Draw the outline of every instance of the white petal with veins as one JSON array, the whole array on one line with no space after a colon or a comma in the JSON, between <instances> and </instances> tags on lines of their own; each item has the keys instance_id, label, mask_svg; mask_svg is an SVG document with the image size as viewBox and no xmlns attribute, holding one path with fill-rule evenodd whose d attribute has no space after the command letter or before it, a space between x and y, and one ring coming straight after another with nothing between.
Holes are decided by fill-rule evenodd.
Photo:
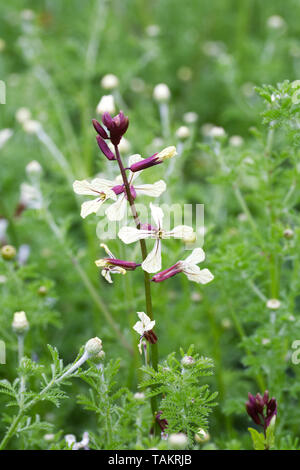
<instances>
[{"instance_id":1,"label":"white petal with veins","mask_svg":"<svg viewBox=\"0 0 300 470\"><path fill-rule=\"evenodd\" d=\"M161 268L161 241L160 239L156 239L154 247L143 262L142 265L142 269L147 272L149 273L153 273L158 272Z\"/></svg>"}]
</instances>

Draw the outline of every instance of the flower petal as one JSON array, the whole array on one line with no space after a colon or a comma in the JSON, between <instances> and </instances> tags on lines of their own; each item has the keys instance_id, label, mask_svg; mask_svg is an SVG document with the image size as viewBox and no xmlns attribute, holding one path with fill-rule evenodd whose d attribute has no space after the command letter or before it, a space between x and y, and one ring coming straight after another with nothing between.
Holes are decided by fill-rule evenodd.
<instances>
[{"instance_id":1,"label":"flower petal","mask_svg":"<svg viewBox=\"0 0 300 470\"><path fill-rule=\"evenodd\" d=\"M168 238L170 237L183 239L190 240L192 237L194 232L192 227L184 225L180 225L175 227L170 231L165 231L163 234L163 238Z\"/></svg>"},{"instance_id":2,"label":"flower petal","mask_svg":"<svg viewBox=\"0 0 300 470\"><path fill-rule=\"evenodd\" d=\"M136 186L135 184L135 189L138 194L141 194L153 197L159 197L166 189L166 184L163 180L159 180L153 184L144 184Z\"/></svg>"},{"instance_id":3,"label":"flower petal","mask_svg":"<svg viewBox=\"0 0 300 470\"><path fill-rule=\"evenodd\" d=\"M106 279L106 281L110 283L111 285L113 282L111 278L110 273L109 271L104 269L104 270L101 271L102 276Z\"/></svg>"},{"instance_id":4,"label":"flower petal","mask_svg":"<svg viewBox=\"0 0 300 470\"><path fill-rule=\"evenodd\" d=\"M102 200L98 198L93 200L84 202L81 206L81 217L84 218L93 213L97 213L97 212L103 203L103 200Z\"/></svg>"},{"instance_id":5,"label":"flower petal","mask_svg":"<svg viewBox=\"0 0 300 470\"><path fill-rule=\"evenodd\" d=\"M123 219L125 215L127 207L127 201L123 192L117 199L117 201L109 206L106 210L105 213L109 220L112 221L119 221Z\"/></svg>"},{"instance_id":6,"label":"flower petal","mask_svg":"<svg viewBox=\"0 0 300 470\"><path fill-rule=\"evenodd\" d=\"M76 180L73 184L73 189L76 194L86 195L90 195L94 196L108 189L110 189L114 186L114 182L113 182L109 180L99 178L95 178L90 182L87 180L81 180L83 181Z\"/></svg>"},{"instance_id":7,"label":"flower petal","mask_svg":"<svg viewBox=\"0 0 300 470\"><path fill-rule=\"evenodd\" d=\"M207 269L205 269L201 270L198 266L194 265L190 265L188 269L183 269L184 275L185 273L188 278L188 279L197 283L204 284L206 284L213 280L214 278L213 274Z\"/></svg>"},{"instance_id":8,"label":"flower petal","mask_svg":"<svg viewBox=\"0 0 300 470\"><path fill-rule=\"evenodd\" d=\"M151 214L157 228L160 229L162 226L163 217L164 215L162 209L158 206L156 206L151 203L150 204Z\"/></svg>"},{"instance_id":9,"label":"flower petal","mask_svg":"<svg viewBox=\"0 0 300 470\"><path fill-rule=\"evenodd\" d=\"M143 323L140 321L138 321L133 327L134 330L142 336L144 333Z\"/></svg>"},{"instance_id":10,"label":"flower petal","mask_svg":"<svg viewBox=\"0 0 300 470\"><path fill-rule=\"evenodd\" d=\"M129 244L137 241L141 239L152 238L154 237L155 233L154 231L148 230L140 230L136 228L132 227L128 227L126 226L121 228L118 234L119 237L124 243Z\"/></svg>"},{"instance_id":11,"label":"flower petal","mask_svg":"<svg viewBox=\"0 0 300 470\"><path fill-rule=\"evenodd\" d=\"M190 255L185 259L184 263L189 264L197 264L205 260L205 254L202 248L199 247L199 248L194 249Z\"/></svg>"},{"instance_id":12,"label":"flower petal","mask_svg":"<svg viewBox=\"0 0 300 470\"><path fill-rule=\"evenodd\" d=\"M154 247L143 262L142 265L142 269L147 272L150 273L154 273L160 270L161 270L161 241L160 239L156 239Z\"/></svg>"}]
</instances>

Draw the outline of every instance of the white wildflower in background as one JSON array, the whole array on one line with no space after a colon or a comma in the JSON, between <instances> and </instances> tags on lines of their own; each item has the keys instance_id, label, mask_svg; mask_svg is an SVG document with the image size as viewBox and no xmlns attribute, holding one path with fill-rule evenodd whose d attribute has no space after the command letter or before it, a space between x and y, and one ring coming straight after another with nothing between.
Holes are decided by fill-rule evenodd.
<instances>
[{"instance_id":1,"label":"white wildflower in background","mask_svg":"<svg viewBox=\"0 0 300 470\"><path fill-rule=\"evenodd\" d=\"M198 431L195 435L195 441L199 443L204 443L210 440L210 436L208 432L201 428L200 427Z\"/></svg>"},{"instance_id":2,"label":"white wildflower in background","mask_svg":"<svg viewBox=\"0 0 300 470\"><path fill-rule=\"evenodd\" d=\"M191 133L189 128L186 126L182 126L178 128L176 132L176 136L178 139L185 140L189 138Z\"/></svg>"},{"instance_id":3,"label":"white wildflower in background","mask_svg":"<svg viewBox=\"0 0 300 470\"><path fill-rule=\"evenodd\" d=\"M197 113L192 111L190 112L188 112L183 115L183 121L187 124L194 124L198 121L198 117L199 117Z\"/></svg>"},{"instance_id":4,"label":"white wildflower in background","mask_svg":"<svg viewBox=\"0 0 300 470\"><path fill-rule=\"evenodd\" d=\"M294 234L294 231L290 228L288 228L284 230L283 235L285 238L289 239L293 238Z\"/></svg>"},{"instance_id":5,"label":"white wildflower in background","mask_svg":"<svg viewBox=\"0 0 300 470\"><path fill-rule=\"evenodd\" d=\"M157 85L156 85L153 92L153 96L154 100L160 103L161 102L167 102L170 98L171 95L169 87L166 84L162 83Z\"/></svg>"},{"instance_id":6,"label":"white wildflower in background","mask_svg":"<svg viewBox=\"0 0 300 470\"><path fill-rule=\"evenodd\" d=\"M43 206L43 201L42 196L39 190L35 187L27 183L23 183L21 184L20 193L20 203L26 207L26 208L33 209L41 209Z\"/></svg>"},{"instance_id":7,"label":"white wildflower in background","mask_svg":"<svg viewBox=\"0 0 300 470\"><path fill-rule=\"evenodd\" d=\"M106 112L111 113L109 114L114 114L116 110L114 99L113 95L103 95L100 100L97 106L96 111L98 114L102 114Z\"/></svg>"},{"instance_id":8,"label":"white wildflower in background","mask_svg":"<svg viewBox=\"0 0 300 470\"><path fill-rule=\"evenodd\" d=\"M117 76L113 74L107 74L102 78L101 83L102 88L109 90L112 90L118 87L119 85L119 80Z\"/></svg>"},{"instance_id":9,"label":"white wildflower in background","mask_svg":"<svg viewBox=\"0 0 300 470\"><path fill-rule=\"evenodd\" d=\"M7 128L0 130L0 149L4 146L7 141L12 137L13 133L13 131L11 129Z\"/></svg>"},{"instance_id":10,"label":"white wildflower in background","mask_svg":"<svg viewBox=\"0 0 300 470\"><path fill-rule=\"evenodd\" d=\"M26 121L29 121L31 118L31 112L28 108L22 107L16 111L15 117L18 122L22 124Z\"/></svg>"},{"instance_id":11,"label":"white wildflower in background","mask_svg":"<svg viewBox=\"0 0 300 470\"><path fill-rule=\"evenodd\" d=\"M216 139L218 138L222 138L226 136L226 133L223 127L217 126L213 126L210 131L209 136Z\"/></svg>"},{"instance_id":12,"label":"white wildflower in background","mask_svg":"<svg viewBox=\"0 0 300 470\"><path fill-rule=\"evenodd\" d=\"M153 273L159 271L161 268L161 240L168 238L179 238L187 241L191 239L194 234L193 228L185 225L176 226L173 230L167 231L163 229L162 224L164 214L161 208L150 203L150 206L152 217L155 223L155 227L137 229L133 227L122 227L119 232L118 236L124 243L129 244L137 241L141 239L146 239L148 238L155 239L155 243L154 247L143 262L142 264L142 268L149 273Z\"/></svg>"},{"instance_id":13,"label":"white wildflower in background","mask_svg":"<svg viewBox=\"0 0 300 470\"><path fill-rule=\"evenodd\" d=\"M12 327L15 333L18 334L23 334L28 331L29 327L29 323L26 316L26 313L23 311L19 312L15 312L13 318Z\"/></svg>"},{"instance_id":14,"label":"white wildflower in background","mask_svg":"<svg viewBox=\"0 0 300 470\"><path fill-rule=\"evenodd\" d=\"M193 71L190 67L186 66L181 66L177 71L177 77L182 81L186 82L191 80L193 76Z\"/></svg>"},{"instance_id":15,"label":"white wildflower in background","mask_svg":"<svg viewBox=\"0 0 300 470\"><path fill-rule=\"evenodd\" d=\"M271 29L281 29L285 28L286 24L285 20L282 17L278 15L271 15L267 20L267 27Z\"/></svg>"},{"instance_id":16,"label":"white wildflower in background","mask_svg":"<svg viewBox=\"0 0 300 470\"><path fill-rule=\"evenodd\" d=\"M266 304L267 308L274 310L279 309L281 305L281 302L277 299L269 299Z\"/></svg>"},{"instance_id":17,"label":"white wildflower in background","mask_svg":"<svg viewBox=\"0 0 300 470\"><path fill-rule=\"evenodd\" d=\"M42 174L42 167L38 161L34 160L27 164L26 168L26 172L29 177L35 175L39 176L40 175Z\"/></svg>"},{"instance_id":18,"label":"white wildflower in background","mask_svg":"<svg viewBox=\"0 0 300 470\"><path fill-rule=\"evenodd\" d=\"M229 137L229 144L234 147L239 147L243 145L244 141L244 140L241 136L237 135L236 135Z\"/></svg>"},{"instance_id":19,"label":"white wildflower in background","mask_svg":"<svg viewBox=\"0 0 300 470\"><path fill-rule=\"evenodd\" d=\"M37 134L40 130L42 127L40 122L36 120L31 120L25 120L23 123L23 128L26 133L31 134Z\"/></svg>"},{"instance_id":20,"label":"white wildflower in background","mask_svg":"<svg viewBox=\"0 0 300 470\"><path fill-rule=\"evenodd\" d=\"M171 448L178 449L183 449L187 446L188 442L188 438L186 434L182 433L172 433L168 438L168 444L169 444Z\"/></svg>"},{"instance_id":21,"label":"white wildflower in background","mask_svg":"<svg viewBox=\"0 0 300 470\"><path fill-rule=\"evenodd\" d=\"M149 37L157 37L159 35L160 31L160 29L159 25L155 24L151 24L146 27L146 32Z\"/></svg>"},{"instance_id":22,"label":"white wildflower in background","mask_svg":"<svg viewBox=\"0 0 300 470\"><path fill-rule=\"evenodd\" d=\"M122 268L124 267L114 265L110 262L109 262L107 258L103 258L95 261L96 266L99 267L103 268L101 272L101 275L108 281L106 282L112 283L111 274L119 274L126 275L126 269ZM100 246L104 249L108 256L111 260L117 259L112 253L106 245L102 243Z\"/></svg>"},{"instance_id":23,"label":"white wildflower in background","mask_svg":"<svg viewBox=\"0 0 300 470\"><path fill-rule=\"evenodd\" d=\"M144 393L142 392L136 392L134 395L135 400L138 401L144 401L145 399L146 398Z\"/></svg>"},{"instance_id":24,"label":"white wildflower in background","mask_svg":"<svg viewBox=\"0 0 300 470\"><path fill-rule=\"evenodd\" d=\"M119 150L121 153L125 153L125 154L129 152L131 148L131 145L129 141L124 137L122 137L120 142L119 145Z\"/></svg>"}]
</instances>

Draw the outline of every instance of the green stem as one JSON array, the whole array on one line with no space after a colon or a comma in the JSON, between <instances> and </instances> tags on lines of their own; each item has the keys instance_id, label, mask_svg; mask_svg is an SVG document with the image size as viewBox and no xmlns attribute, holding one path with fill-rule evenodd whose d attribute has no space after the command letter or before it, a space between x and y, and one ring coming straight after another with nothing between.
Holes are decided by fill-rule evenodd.
<instances>
[{"instance_id":1,"label":"green stem","mask_svg":"<svg viewBox=\"0 0 300 470\"><path fill-rule=\"evenodd\" d=\"M115 152L117 160L123 181L127 197L136 226L139 230L141 224L130 189L130 184L129 184L125 169L122 162L117 144L115 147ZM150 275L144 270L144 283L146 306L146 311L151 320L154 319L151 294ZM151 345L151 359L152 367L157 371L158 365L158 350L157 343ZM147 256L147 249L145 240L141 238L140 243L142 258L144 261ZM154 417L157 412L157 401L156 397L151 397L151 407Z\"/></svg>"}]
</instances>

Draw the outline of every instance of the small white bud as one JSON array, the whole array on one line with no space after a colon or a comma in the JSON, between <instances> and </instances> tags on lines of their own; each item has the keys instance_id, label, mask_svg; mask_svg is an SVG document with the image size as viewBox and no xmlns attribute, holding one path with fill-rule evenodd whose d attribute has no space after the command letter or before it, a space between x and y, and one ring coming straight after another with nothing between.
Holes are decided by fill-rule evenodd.
<instances>
[{"instance_id":1,"label":"small white bud","mask_svg":"<svg viewBox=\"0 0 300 470\"><path fill-rule=\"evenodd\" d=\"M230 329L232 325L231 320L227 318L223 318L225 319L222 319L221 324L224 329Z\"/></svg>"},{"instance_id":2,"label":"small white bud","mask_svg":"<svg viewBox=\"0 0 300 470\"><path fill-rule=\"evenodd\" d=\"M280 308L281 304L281 302L277 299L269 299L266 304L267 308L275 310Z\"/></svg>"},{"instance_id":3,"label":"small white bud","mask_svg":"<svg viewBox=\"0 0 300 470\"><path fill-rule=\"evenodd\" d=\"M0 150L8 140L12 137L13 133L13 131L11 129L7 128L0 130Z\"/></svg>"},{"instance_id":4,"label":"small white bud","mask_svg":"<svg viewBox=\"0 0 300 470\"><path fill-rule=\"evenodd\" d=\"M26 315L24 311L20 311L22 312L15 312L14 315L13 319L12 326L13 329L16 334L24 334L29 328L29 323L27 319Z\"/></svg>"},{"instance_id":5,"label":"small white bud","mask_svg":"<svg viewBox=\"0 0 300 470\"><path fill-rule=\"evenodd\" d=\"M169 87L166 84L162 83L157 85L156 85L153 92L153 98L158 102L167 102L170 98L171 95Z\"/></svg>"},{"instance_id":6,"label":"small white bud","mask_svg":"<svg viewBox=\"0 0 300 470\"><path fill-rule=\"evenodd\" d=\"M268 28L273 29L280 29L284 28L286 24L284 19L281 16L277 15L272 15L274 16L270 16L267 20L267 24Z\"/></svg>"},{"instance_id":7,"label":"small white bud","mask_svg":"<svg viewBox=\"0 0 300 470\"><path fill-rule=\"evenodd\" d=\"M28 108L22 107L16 111L15 117L18 122L22 124L26 121L27 121L31 119L31 112Z\"/></svg>"},{"instance_id":8,"label":"small white bud","mask_svg":"<svg viewBox=\"0 0 300 470\"><path fill-rule=\"evenodd\" d=\"M50 433L44 435L44 440L48 442L50 442L54 440L55 436L54 434Z\"/></svg>"},{"instance_id":9,"label":"small white bud","mask_svg":"<svg viewBox=\"0 0 300 470\"><path fill-rule=\"evenodd\" d=\"M119 81L117 77L113 74L107 74L102 78L101 83L102 88L109 90L112 90L118 87L119 85Z\"/></svg>"},{"instance_id":10,"label":"small white bud","mask_svg":"<svg viewBox=\"0 0 300 470\"><path fill-rule=\"evenodd\" d=\"M195 359L191 356L184 356L181 360L182 367L183 366L187 368L193 366L195 363Z\"/></svg>"},{"instance_id":11,"label":"small white bud","mask_svg":"<svg viewBox=\"0 0 300 470\"><path fill-rule=\"evenodd\" d=\"M178 128L176 132L176 137L177 135L178 139L185 140L189 138L190 136L190 129L186 126L182 126Z\"/></svg>"},{"instance_id":12,"label":"small white bud","mask_svg":"<svg viewBox=\"0 0 300 470\"><path fill-rule=\"evenodd\" d=\"M26 168L26 172L28 176L35 175L41 175L42 173L42 167L38 161L34 160L27 164Z\"/></svg>"},{"instance_id":13,"label":"small white bud","mask_svg":"<svg viewBox=\"0 0 300 470\"><path fill-rule=\"evenodd\" d=\"M229 144L234 147L239 147L243 145L244 141L242 137L238 135L233 135L235 136L231 136L229 140Z\"/></svg>"},{"instance_id":14,"label":"small white bud","mask_svg":"<svg viewBox=\"0 0 300 470\"><path fill-rule=\"evenodd\" d=\"M211 129L210 133L210 137L215 138L222 138L226 136L225 129L219 126L213 126Z\"/></svg>"},{"instance_id":15,"label":"small white bud","mask_svg":"<svg viewBox=\"0 0 300 470\"><path fill-rule=\"evenodd\" d=\"M30 134L34 134L38 133L41 128L41 123L35 120L27 120L23 122L23 128L26 133Z\"/></svg>"},{"instance_id":16,"label":"small white bud","mask_svg":"<svg viewBox=\"0 0 300 470\"><path fill-rule=\"evenodd\" d=\"M263 338L261 342L262 344L263 345L267 345L271 343L269 342L271 342L269 338Z\"/></svg>"},{"instance_id":17,"label":"small white bud","mask_svg":"<svg viewBox=\"0 0 300 470\"><path fill-rule=\"evenodd\" d=\"M294 231L292 229L288 228L284 230L283 234L285 238L289 239L293 238L294 234Z\"/></svg>"},{"instance_id":18,"label":"small white bud","mask_svg":"<svg viewBox=\"0 0 300 470\"><path fill-rule=\"evenodd\" d=\"M138 401L143 401L145 398L145 394L141 392L136 392L134 395L135 400Z\"/></svg>"},{"instance_id":19,"label":"small white bud","mask_svg":"<svg viewBox=\"0 0 300 470\"><path fill-rule=\"evenodd\" d=\"M102 341L97 337L93 337L95 338L92 338L86 343L85 348L85 352L88 353L89 356L95 356L99 354L101 352L102 348Z\"/></svg>"},{"instance_id":20,"label":"small white bud","mask_svg":"<svg viewBox=\"0 0 300 470\"><path fill-rule=\"evenodd\" d=\"M168 439L168 442L171 447L175 449L183 449L187 446L188 442L188 440L187 436L183 433L176 433L172 434L171 434Z\"/></svg>"},{"instance_id":21,"label":"small white bud","mask_svg":"<svg viewBox=\"0 0 300 470\"><path fill-rule=\"evenodd\" d=\"M1 255L4 260L11 260L15 258L16 254L16 250L14 246L10 245L5 245L1 247Z\"/></svg>"},{"instance_id":22,"label":"small white bud","mask_svg":"<svg viewBox=\"0 0 300 470\"><path fill-rule=\"evenodd\" d=\"M188 112L183 115L183 119L186 124L193 124L197 122L198 118L198 114L195 112Z\"/></svg>"},{"instance_id":23,"label":"small white bud","mask_svg":"<svg viewBox=\"0 0 300 470\"><path fill-rule=\"evenodd\" d=\"M158 36L160 32L160 28L159 25L155 24L154 24L147 26L146 31L146 32L149 37L154 37Z\"/></svg>"},{"instance_id":24,"label":"small white bud","mask_svg":"<svg viewBox=\"0 0 300 470\"><path fill-rule=\"evenodd\" d=\"M199 428L198 432L195 435L195 441L199 443L203 443L209 441L210 437L209 433L207 433L204 429L200 428Z\"/></svg>"},{"instance_id":25,"label":"small white bud","mask_svg":"<svg viewBox=\"0 0 300 470\"><path fill-rule=\"evenodd\" d=\"M103 95L100 100L97 106L96 111L98 114L102 114L105 112L107 112L111 114L114 114L116 109L113 95Z\"/></svg>"}]
</instances>

